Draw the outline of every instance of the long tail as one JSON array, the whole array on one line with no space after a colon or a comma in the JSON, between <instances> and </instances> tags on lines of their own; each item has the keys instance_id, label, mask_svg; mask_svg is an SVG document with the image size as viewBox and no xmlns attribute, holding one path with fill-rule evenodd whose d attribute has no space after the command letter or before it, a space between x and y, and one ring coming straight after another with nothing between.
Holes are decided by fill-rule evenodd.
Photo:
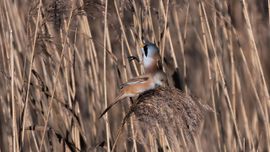
<instances>
[{"instance_id":1,"label":"long tail","mask_svg":"<svg viewBox=\"0 0 270 152\"><path fill-rule=\"evenodd\" d=\"M109 108L111 108L116 104L121 101L121 99L125 98L125 96L123 92L121 92L114 100L114 102L109 105L102 113L99 117L99 119L105 114L106 114L107 111L111 109Z\"/></svg>"}]
</instances>

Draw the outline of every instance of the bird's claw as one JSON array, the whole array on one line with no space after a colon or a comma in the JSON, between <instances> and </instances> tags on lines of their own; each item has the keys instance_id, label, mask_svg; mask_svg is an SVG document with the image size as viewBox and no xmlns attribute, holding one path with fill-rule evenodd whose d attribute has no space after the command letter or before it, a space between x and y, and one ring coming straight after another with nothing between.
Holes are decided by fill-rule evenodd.
<instances>
[{"instance_id":1,"label":"bird's claw","mask_svg":"<svg viewBox=\"0 0 270 152\"><path fill-rule=\"evenodd\" d=\"M134 56L129 56L127 57L130 63L132 60L137 60L135 61L140 62L138 57Z\"/></svg>"}]
</instances>

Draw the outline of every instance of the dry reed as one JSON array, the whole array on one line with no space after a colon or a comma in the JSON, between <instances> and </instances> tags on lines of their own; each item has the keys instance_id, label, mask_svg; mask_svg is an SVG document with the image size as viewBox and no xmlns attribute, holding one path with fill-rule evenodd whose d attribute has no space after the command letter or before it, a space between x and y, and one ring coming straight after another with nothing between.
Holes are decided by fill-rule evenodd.
<instances>
[{"instance_id":1,"label":"dry reed","mask_svg":"<svg viewBox=\"0 0 270 152\"><path fill-rule=\"evenodd\" d=\"M0 151L111 151L113 147L117 151L255 151L270 151L269 110L270 106L268 89L270 72L269 47L269 5L269 0L256 1L252 0L229 1L201 0L194 1L158 0L134 1L110 0L50 0L46 1L40 0L20 1L1 0L0 5L0 95ZM160 48L162 57L164 58L163 67L170 81L170 87L175 86L183 90L184 94L174 89L170 91L162 89L147 93L139 97L114 107L105 119L98 119L99 115L107 104L111 103L118 92L120 84L135 76L142 74L143 70L141 64L134 62L129 63L127 57L133 55L141 57L139 44L143 41L155 42ZM214 112L201 112L199 103L188 95L197 96L202 104L211 106ZM176 96L180 94L187 102L176 102ZM122 131L118 137L118 130ZM169 99L164 101L164 96Z\"/></svg>"}]
</instances>

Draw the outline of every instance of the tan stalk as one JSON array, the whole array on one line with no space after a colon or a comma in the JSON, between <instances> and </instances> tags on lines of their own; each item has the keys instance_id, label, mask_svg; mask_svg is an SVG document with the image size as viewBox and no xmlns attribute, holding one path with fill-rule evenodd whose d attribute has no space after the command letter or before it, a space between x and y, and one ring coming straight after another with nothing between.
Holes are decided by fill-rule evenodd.
<instances>
[{"instance_id":1,"label":"tan stalk","mask_svg":"<svg viewBox=\"0 0 270 152\"><path fill-rule=\"evenodd\" d=\"M63 56L64 58L64 53L66 48L67 38L69 32L69 28L71 20L72 15L72 11L71 11L69 17L66 32L65 32L66 34L64 38L63 48L61 52L59 65L56 71L56 76L54 80L53 92L52 93L51 97L49 101L48 112L46 114L45 119L44 128L42 132L41 140L40 144L39 151L42 151L43 144L45 139L43 138L45 138L45 134L47 129L48 123L50 116L53 103L53 101L55 94L57 84L57 80L58 80L61 67ZM74 9L70 9L72 10Z\"/></svg>"},{"instance_id":2,"label":"tan stalk","mask_svg":"<svg viewBox=\"0 0 270 152\"><path fill-rule=\"evenodd\" d=\"M118 20L121 28L122 34L123 34L126 46L128 49L129 56L130 55L132 55L129 43L128 42L128 41L125 30L122 20L120 16L118 8L120 6L118 6L116 1L114 1L114 5L117 15ZM140 75L139 74L137 67L134 60L133 62L132 60L132 64L135 70L136 75Z\"/></svg>"},{"instance_id":3,"label":"tan stalk","mask_svg":"<svg viewBox=\"0 0 270 152\"><path fill-rule=\"evenodd\" d=\"M242 92L241 83L239 76L239 74L236 74L236 88L239 93L238 93L239 95L240 107L243 117L244 126L247 137L247 141L249 145L249 149L253 149L254 151L253 147L254 149L254 144L251 137L252 133L251 131L251 127L249 127L249 125L246 109L244 104Z\"/></svg>"},{"instance_id":4,"label":"tan stalk","mask_svg":"<svg viewBox=\"0 0 270 152\"><path fill-rule=\"evenodd\" d=\"M241 0L241 3L243 7L242 12L243 10L244 17L246 21L247 27L248 36L255 54L256 59L260 73L263 83L263 87L265 96L263 104L265 115L265 122L266 138L266 143L268 143L270 142L269 138L270 138L269 124L269 120L268 109L270 106L270 101L267 84L266 82L264 73L262 67L259 55L258 56L258 51L255 40L252 29L251 24L248 13L247 9L246 2L245 0ZM270 150L270 146L269 143L267 147L269 151Z\"/></svg>"},{"instance_id":5,"label":"tan stalk","mask_svg":"<svg viewBox=\"0 0 270 152\"><path fill-rule=\"evenodd\" d=\"M163 17L165 21L164 22L164 27L163 31L165 35L166 33L166 30L169 30L167 29L168 19L168 10L169 0L167 0L166 7L165 9L165 7L162 1L163 0L160 0L160 5ZM164 57L164 51L165 53L164 47L165 49L166 36L164 36L162 40L161 39L160 48L161 58L163 59ZM162 65L164 65L163 61L164 62L165 61L162 60Z\"/></svg>"},{"instance_id":6,"label":"tan stalk","mask_svg":"<svg viewBox=\"0 0 270 152\"><path fill-rule=\"evenodd\" d=\"M216 49L213 40L209 25L209 24L205 10L204 4L205 3L201 2L201 6L203 11L204 17L206 21L207 32L210 40L210 43L214 52L214 61L215 59L217 64L219 75L220 73L222 85L225 97L226 97L226 100L229 107L230 112L233 122L233 124L235 128L237 139L238 144L241 150L242 148L242 144L238 128L236 119L235 114L233 111L230 98L229 97L228 90L226 86L224 75L220 65L216 51Z\"/></svg>"},{"instance_id":7,"label":"tan stalk","mask_svg":"<svg viewBox=\"0 0 270 152\"><path fill-rule=\"evenodd\" d=\"M136 133L134 125L134 118L132 117L130 117L131 129L133 141L133 147L135 152L139 151L137 149L136 139L136 135L135 135ZM125 55L125 53L123 49L123 46L122 49L122 57L123 65L126 65L127 65L125 57L124 53ZM127 82L128 81L128 77L127 77L128 75L127 70L128 69L124 68L124 74L125 72L124 77L124 82ZM129 107L131 107L130 103L129 105L128 103ZM123 66L125 67L127 66Z\"/></svg>"},{"instance_id":8,"label":"tan stalk","mask_svg":"<svg viewBox=\"0 0 270 152\"><path fill-rule=\"evenodd\" d=\"M29 96L29 90L30 88L31 74L32 76L31 71L32 69L34 56L36 43L38 30L40 21L41 19L41 13L40 9L41 11L42 2L43 1L39 0L38 7L37 17L36 19L35 30L34 34L33 41L31 48L30 64L28 74L27 85L27 89L26 93L24 109L23 110L24 112L22 118L22 129L21 140L20 138L22 145L24 142L24 136L25 130L24 132L25 127L26 115L28 106L29 98L28 100ZM44 130L45 132L45 129Z\"/></svg>"},{"instance_id":9,"label":"tan stalk","mask_svg":"<svg viewBox=\"0 0 270 152\"><path fill-rule=\"evenodd\" d=\"M106 0L105 4L105 8L104 23L104 41L103 46L104 44L103 53L103 82L104 102L104 106L106 107L108 106L107 95L107 78L106 80L107 72L107 67L106 69L107 62L106 58L107 52L106 54L107 40L107 34L108 30L107 25L107 20L108 0ZM110 146L110 130L108 121L105 121L106 133L107 152L109 152L111 151ZM108 115L106 112L105 116L105 120L108 120Z\"/></svg>"}]
</instances>

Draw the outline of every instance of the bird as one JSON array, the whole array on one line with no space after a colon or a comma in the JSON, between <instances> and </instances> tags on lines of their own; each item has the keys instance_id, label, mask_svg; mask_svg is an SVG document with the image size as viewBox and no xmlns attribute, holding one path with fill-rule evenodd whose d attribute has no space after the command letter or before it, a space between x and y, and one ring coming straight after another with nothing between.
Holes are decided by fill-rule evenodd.
<instances>
[{"instance_id":1,"label":"bird","mask_svg":"<svg viewBox=\"0 0 270 152\"><path fill-rule=\"evenodd\" d=\"M152 74L158 71L162 70L162 59L160 53L160 51L156 44L149 42L147 43L142 43L141 47L142 55L142 61L140 61L138 57L134 56L130 56L128 57L129 61L134 60L138 61L143 63L144 71L147 74L152 73ZM168 59L164 58L164 65L166 70L167 75L171 75L171 78L169 78L172 85L177 88L183 91L185 90L185 82L183 77L180 73L179 69L174 67L174 65L172 65Z\"/></svg>"},{"instance_id":2,"label":"bird","mask_svg":"<svg viewBox=\"0 0 270 152\"><path fill-rule=\"evenodd\" d=\"M119 94L113 101L102 113L99 117L100 118L113 106L119 102L123 99L127 97L134 97L140 94L145 92L156 88L160 86L164 87L168 85L167 80L166 74L162 71L158 71L153 74L147 74L139 76L129 80L129 81L120 85L120 92Z\"/></svg>"},{"instance_id":3,"label":"bird","mask_svg":"<svg viewBox=\"0 0 270 152\"><path fill-rule=\"evenodd\" d=\"M142 62L144 68L145 74L154 73L157 71L160 71L162 69L161 62L161 58L159 48L155 45L157 44L151 43L146 43L144 44L143 44L141 49L142 53L142 57L143 57L142 61L140 61L138 57L134 56L129 56L128 58L130 61L135 59L136 61L141 62Z\"/></svg>"}]
</instances>

